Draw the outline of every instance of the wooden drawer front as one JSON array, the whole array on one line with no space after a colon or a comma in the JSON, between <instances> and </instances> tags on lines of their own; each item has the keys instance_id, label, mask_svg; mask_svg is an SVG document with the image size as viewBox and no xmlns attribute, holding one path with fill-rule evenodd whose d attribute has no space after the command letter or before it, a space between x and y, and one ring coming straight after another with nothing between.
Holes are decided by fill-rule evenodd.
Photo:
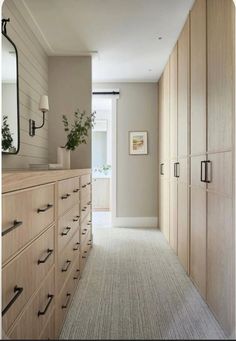
<instances>
[{"instance_id":1,"label":"wooden drawer front","mask_svg":"<svg viewBox=\"0 0 236 341\"><path fill-rule=\"evenodd\" d=\"M2 218L3 220L2 224L3 228L2 232L3 236L2 242L3 252L3 263L6 261L25 245L29 242L54 221L55 208L54 195L54 184L37 187L30 190L16 192L3 195L3 208L2 210L3 214Z\"/></svg>"},{"instance_id":2,"label":"wooden drawer front","mask_svg":"<svg viewBox=\"0 0 236 341\"><path fill-rule=\"evenodd\" d=\"M87 238L88 235L90 230L91 230L90 214L89 216L89 213L83 221L81 227L81 246Z\"/></svg>"},{"instance_id":3,"label":"wooden drawer front","mask_svg":"<svg viewBox=\"0 0 236 341\"><path fill-rule=\"evenodd\" d=\"M58 262L57 277L58 293L59 293L63 285L67 279L73 265L75 258L79 256L80 249L79 240L79 231L75 233L75 234L71 240L66 247L63 253L59 255Z\"/></svg>"},{"instance_id":4,"label":"wooden drawer front","mask_svg":"<svg viewBox=\"0 0 236 341\"><path fill-rule=\"evenodd\" d=\"M58 187L58 215L61 216L72 207L76 204L80 205L79 204L79 178L72 178L60 181L59 180Z\"/></svg>"},{"instance_id":5,"label":"wooden drawer front","mask_svg":"<svg viewBox=\"0 0 236 341\"><path fill-rule=\"evenodd\" d=\"M57 336L58 336L63 325L63 322L70 305L73 295L74 292L76 288L80 277L78 274L79 266L78 268L79 259L77 259L74 263L72 270L69 275L69 277L60 295L59 296L57 308L57 314L56 318L57 324L56 328L57 330Z\"/></svg>"},{"instance_id":6,"label":"wooden drawer front","mask_svg":"<svg viewBox=\"0 0 236 341\"><path fill-rule=\"evenodd\" d=\"M80 182L81 184L81 188L86 188L83 186L88 185L92 184L91 183L91 174L85 174L87 175L82 175L81 178Z\"/></svg>"},{"instance_id":7,"label":"wooden drawer front","mask_svg":"<svg viewBox=\"0 0 236 341\"><path fill-rule=\"evenodd\" d=\"M89 215L90 215L91 211L91 205L88 205L81 207L81 211L80 215L81 219L81 223L83 223L84 219Z\"/></svg>"},{"instance_id":8,"label":"wooden drawer front","mask_svg":"<svg viewBox=\"0 0 236 341\"><path fill-rule=\"evenodd\" d=\"M20 256L16 258L5 266L2 271L2 306L3 310L7 310L4 314L2 319L4 330L7 331L12 324L23 307L33 293L39 286L53 264L54 262L54 226L49 229L20 254Z\"/></svg>"},{"instance_id":9,"label":"wooden drawer front","mask_svg":"<svg viewBox=\"0 0 236 341\"><path fill-rule=\"evenodd\" d=\"M82 188L84 187L81 188L81 207L83 207L90 203L91 201L91 185L83 185L87 187Z\"/></svg>"},{"instance_id":10,"label":"wooden drawer front","mask_svg":"<svg viewBox=\"0 0 236 341\"><path fill-rule=\"evenodd\" d=\"M67 213L59 220L58 227L58 253L60 254L63 249L72 237L77 229L78 231L79 229L80 220L79 217L79 206L76 205Z\"/></svg>"},{"instance_id":11,"label":"wooden drawer front","mask_svg":"<svg viewBox=\"0 0 236 341\"><path fill-rule=\"evenodd\" d=\"M25 311L10 334L10 338L15 339L38 339L42 330L47 322L54 308L55 304L55 299L54 276L54 268L43 284L41 288Z\"/></svg>"},{"instance_id":12,"label":"wooden drawer front","mask_svg":"<svg viewBox=\"0 0 236 341\"><path fill-rule=\"evenodd\" d=\"M45 328L40 336L39 340L51 340L55 339L55 308L53 312L51 315Z\"/></svg>"}]
</instances>

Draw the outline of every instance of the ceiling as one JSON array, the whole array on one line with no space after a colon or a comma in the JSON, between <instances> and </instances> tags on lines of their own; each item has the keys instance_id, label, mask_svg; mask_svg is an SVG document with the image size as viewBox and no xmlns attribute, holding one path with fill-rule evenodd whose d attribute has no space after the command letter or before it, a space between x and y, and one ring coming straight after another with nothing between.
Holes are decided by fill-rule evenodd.
<instances>
[{"instance_id":1,"label":"ceiling","mask_svg":"<svg viewBox=\"0 0 236 341\"><path fill-rule=\"evenodd\" d=\"M156 82L159 78L183 26L194 0L20 0L14 0L15 4L25 17L46 51L48 55L91 55L93 59L93 82L114 82L135 81Z\"/></svg>"}]
</instances>

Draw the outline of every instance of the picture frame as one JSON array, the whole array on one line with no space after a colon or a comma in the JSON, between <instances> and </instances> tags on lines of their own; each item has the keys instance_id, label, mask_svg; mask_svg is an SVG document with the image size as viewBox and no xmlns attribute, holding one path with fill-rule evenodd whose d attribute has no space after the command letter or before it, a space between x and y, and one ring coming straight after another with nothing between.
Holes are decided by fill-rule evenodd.
<instances>
[{"instance_id":1,"label":"picture frame","mask_svg":"<svg viewBox=\"0 0 236 341\"><path fill-rule=\"evenodd\" d=\"M129 154L132 155L147 155L148 153L148 132L146 131L129 131Z\"/></svg>"}]
</instances>

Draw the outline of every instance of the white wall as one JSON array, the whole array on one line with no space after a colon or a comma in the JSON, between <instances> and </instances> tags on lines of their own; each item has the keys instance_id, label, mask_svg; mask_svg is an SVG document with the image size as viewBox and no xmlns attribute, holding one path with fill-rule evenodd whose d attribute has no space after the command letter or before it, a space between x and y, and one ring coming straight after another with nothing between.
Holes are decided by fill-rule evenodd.
<instances>
[{"instance_id":1,"label":"white wall","mask_svg":"<svg viewBox=\"0 0 236 341\"><path fill-rule=\"evenodd\" d=\"M38 109L39 100L41 95L48 93L48 58L40 43L30 29L27 23L27 18L23 18L14 4L12 0L5 0L2 9L2 18L10 18L10 23L7 24L7 30L8 36L12 39L16 46L18 51L19 65L19 84L20 90L19 94L20 104L20 152L16 155L3 155L2 164L3 168L28 168L29 163L48 163L48 118L46 121L45 127L39 130L33 138L29 136L29 118L35 119L37 124L40 124L42 120L42 114Z\"/></svg>"},{"instance_id":2,"label":"white wall","mask_svg":"<svg viewBox=\"0 0 236 341\"><path fill-rule=\"evenodd\" d=\"M158 176L157 161L157 133L158 129L157 102L157 83L96 83L92 85L94 89L120 89L120 97L117 103L117 216L121 218L124 217L129 218L142 217L146 218L157 217L157 188L158 184L157 180ZM136 156L129 155L129 149L128 132L134 130L148 130L148 155Z\"/></svg>"}]
</instances>

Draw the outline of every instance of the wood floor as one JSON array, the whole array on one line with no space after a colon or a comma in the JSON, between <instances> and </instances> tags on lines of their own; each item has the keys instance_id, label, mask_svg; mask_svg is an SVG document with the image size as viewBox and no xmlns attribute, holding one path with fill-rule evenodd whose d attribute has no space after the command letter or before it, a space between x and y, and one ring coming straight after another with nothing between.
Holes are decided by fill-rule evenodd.
<instances>
[{"instance_id":1,"label":"wood floor","mask_svg":"<svg viewBox=\"0 0 236 341\"><path fill-rule=\"evenodd\" d=\"M160 232L155 229L136 228L96 228L94 232L94 246L73 301L60 337L62 339L225 339L225 335L208 308L183 270L179 262Z\"/></svg>"}]
</instances>

